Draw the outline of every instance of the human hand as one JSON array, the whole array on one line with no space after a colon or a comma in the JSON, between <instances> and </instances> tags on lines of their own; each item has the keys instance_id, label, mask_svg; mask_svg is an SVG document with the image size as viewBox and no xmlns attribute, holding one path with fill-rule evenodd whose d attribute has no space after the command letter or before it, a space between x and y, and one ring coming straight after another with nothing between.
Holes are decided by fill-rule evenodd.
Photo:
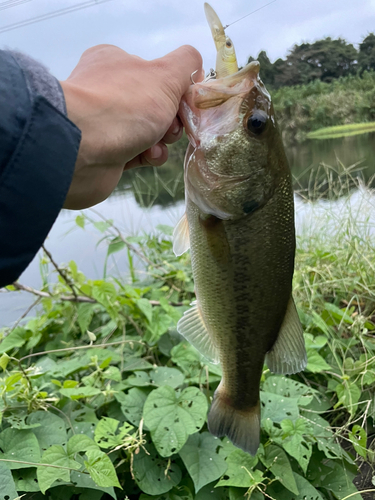
<instances>
[{"instance_id":1,"label":"human hand","mask_svg":"<svg viewBox=\"0 0 375 500\"><path fill-rule=\"evenodd\" d=\"M67 80L60 82L64 92L69 119L79 127L82 133L82 137L72 182L64 206L71 209L82 209L96 204L108 197L116 186L124 170L142 165L155 166L163 165L168 157L167 145L176 141L182 136L182 126L177 116L180 100L191 83L191 74L198 70L197 82L203 75L201 55L192 46L183 46L161 58L148 61L127 53L117 47L109 45L99 45L84 52L78 64Z\"/></svg>"}]
</instances>

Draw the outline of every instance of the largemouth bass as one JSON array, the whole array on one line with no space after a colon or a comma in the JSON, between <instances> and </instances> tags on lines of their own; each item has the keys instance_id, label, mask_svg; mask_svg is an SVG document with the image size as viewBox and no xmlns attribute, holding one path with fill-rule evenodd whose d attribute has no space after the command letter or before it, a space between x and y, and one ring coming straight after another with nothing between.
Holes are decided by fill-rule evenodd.
<instances>
[{"instance_id":1,"label":"largemouth bass","mask_svg":"<svg viewBox=\"0 0 375 500\"><path fill-rule=\"evenodd\" d=\"M227 436L236 446L254 455L260 443L260 410L259 385L265 360L271 372L289 374L298 372L307 365L302 329L292 296L295 247L294 204L290 170L276 122L270 96L259 76L259 62L253 61L241 70L222 78L217 67L217 78L192 85L182 101L179 113L190 141L184 164L186 212L174 231L174 250L178 256L190 247L193 273L197 300L178 323L178 331L210 360L222 364L223 377L215 393L208 417L209 431L216 436Z\"/></svg>"}]
</instances>

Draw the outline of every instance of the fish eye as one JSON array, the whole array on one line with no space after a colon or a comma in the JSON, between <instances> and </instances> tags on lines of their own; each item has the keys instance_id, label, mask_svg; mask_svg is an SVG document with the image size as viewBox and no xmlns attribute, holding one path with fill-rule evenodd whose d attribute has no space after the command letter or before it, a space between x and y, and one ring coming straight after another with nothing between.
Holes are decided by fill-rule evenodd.
<instances>
[{"instance_id":1,"label":"fish eye","mask_svg":"<svg viewBox=\"0 0 375 500\"><path fill-rule=\"evenodd\" d=\"M232 45L231 41L227 40L226 43L226 47L228 47L228 48L232 47Z\"/></svg>"},{"instance_id":2,"label":"fish eye","mask_svg":"<svg viewBox=\"0 0 375 500\"><path fill-rule=\"evenodd\" d=\"M255 109L248 119L247 122L247 129L251 132L256 135L260 135L265 129L267 125L268 119L267 113L261 110Z\"/></svg>"}]
</instances>

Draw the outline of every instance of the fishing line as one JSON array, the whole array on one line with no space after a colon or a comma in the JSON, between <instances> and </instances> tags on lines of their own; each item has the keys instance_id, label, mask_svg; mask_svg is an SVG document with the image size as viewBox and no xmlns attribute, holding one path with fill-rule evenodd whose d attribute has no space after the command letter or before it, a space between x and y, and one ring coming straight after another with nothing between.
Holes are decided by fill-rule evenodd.
<instances>
[{"instance_id":1,"label":"fishing line","mask_svg":"<svg viewBox=\"0 0 375 500\"><path fill-rule=\"evenodd\" d=\"M224 25L224 30L230 26L249 16L254 13L257 12L273 3L274 3L278 0L272 0L272 1L255 10L244 16L229 24L225 26Z\"/></svg>"},{"instance_id":2,"label":"fishing line","mask_svg":"<svg viewBox=\"0 0 375 500\"><path fill-rule=\"evenodd\" d=\"M0 10L3 10L15 7L17 6L31 1L32 0L9 0L0 3Z\"/></svg>"},{"instance_id":3,"label":"fishing line","mask_svg":"<svg viewBox=\"0 0 375 500\"><path fill-rule=\"evenodd\" d=\"M42 15L19 22L4 26L5 27L0 28L0 34L4 32L16 29L20 27L26 26L49 19L67 14L76 11L108 2L114 0L90 0L85 2L82 2L74 6L69 7L57 10L47 14Z\"/></svg>"}]
</instances>

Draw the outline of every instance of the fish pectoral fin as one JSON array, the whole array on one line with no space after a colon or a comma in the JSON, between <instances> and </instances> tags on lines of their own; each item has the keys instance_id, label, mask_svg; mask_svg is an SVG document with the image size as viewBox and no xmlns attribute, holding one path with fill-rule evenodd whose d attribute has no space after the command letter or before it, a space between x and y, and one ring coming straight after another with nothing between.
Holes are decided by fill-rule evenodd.
<instances>
[{"instance_id":1,"label":"fish pectoral fin","mask_svg":"<svg viewBox=\"0 0 375 500\"><path fill-rule=\"evenodd\" d=\"M190 248L189 227L187 217L185 212L176 226L173 232L173 250L176 256L179 256L186 252Z\"/></svg>"},{"instance_id":2,"label":"fish pectoral fin","mask_svg":"<svg viewBox=\"0 0 375 500\"><path fill-rule=\"evenodd\" d=\"M205 357L212 363L219 363L219 357L217 349L213 342L213 341L208 332L205 324L197 301L194 301L191 308L185 312L183 316L178 322L177 327L178 332L184 337Z\"/></svg>"},{"instance_id":3,"label":"fish pectoral fin","mask_svg":"<svg viewBox=\"0 0 375 500\"><path fill-rule=\"evenodd\" d=\"M281 328L277 339L271 350L266 355L266 363L269 369L274 373L287 374L293 374L304 370L307 364L307 357L306 353L302 326L300 322L294 301L291 295Z\"/></svg>"}]
</instances>

